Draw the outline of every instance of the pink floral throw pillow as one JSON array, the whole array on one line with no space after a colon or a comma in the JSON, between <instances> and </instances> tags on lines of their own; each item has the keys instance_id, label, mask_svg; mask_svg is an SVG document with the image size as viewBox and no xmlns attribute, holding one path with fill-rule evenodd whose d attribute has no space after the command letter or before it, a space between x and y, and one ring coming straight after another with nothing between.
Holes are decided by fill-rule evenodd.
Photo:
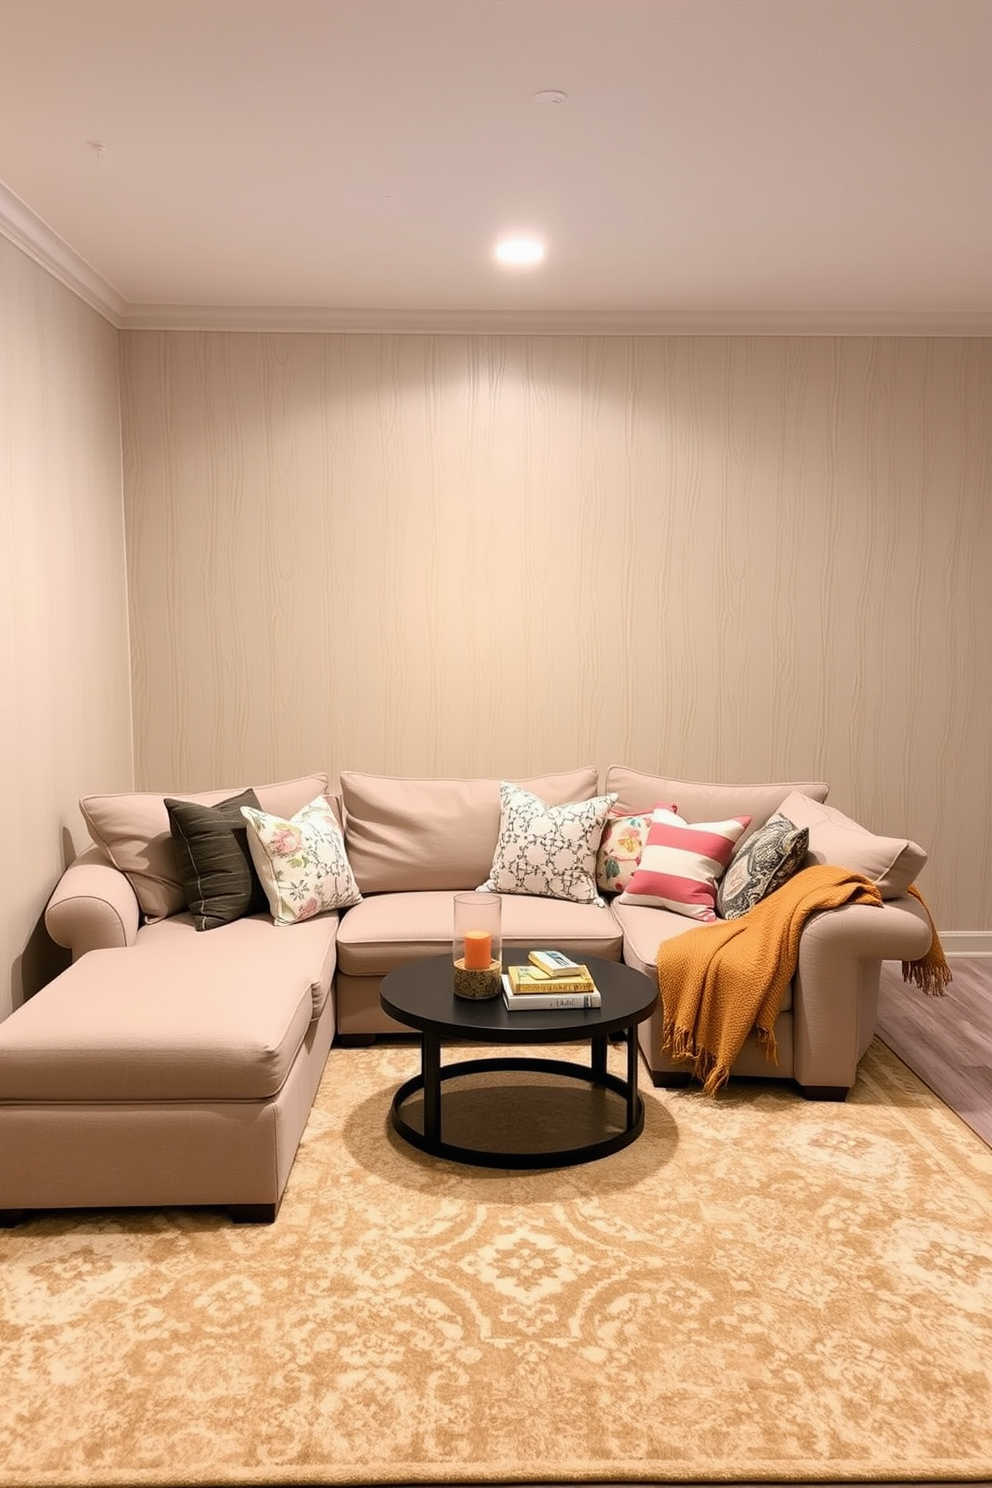
<instances>
[{"instance_id":1,"label":"pink floral throw pillow","mask_svg":"<svg viewBox=\"0 0 992 1488\"><path fill-rule=\"evenodd\" d=\"M717 920L716 903L718 884L730 861L735 845L751 821L750 815L717 822L689 823L678 816L674 808L659 804L654 809L641 859L628 887L620 896L618 902L662 908L705 922Z\"/></svg>"},{"instance_id":2,"label":"pink floral throw pillow","mask_svg":"<svg viewBox=\"0 0 992 1488\"><path fill-rule=\"evenodd\" d=\"M248 847L276 924L292 924L325 912L358 904L362 899L350 866L341 832L331 806L323 795L317 797L288 819L245 806L240 810L248 825Z\"/></svg>"},{"instance_id":3,"label":"pink floral throw pillow","mask_svg":"<svg viewBox=\"0 0 992 1488\"><path fill-rule=\"evenodd\" d=\"M597 886L601 893L614 894L626 890L639 863L651 821L650 814L611 816L607 822L597 855L596 876Z\"/></svg>"}]
</instances>

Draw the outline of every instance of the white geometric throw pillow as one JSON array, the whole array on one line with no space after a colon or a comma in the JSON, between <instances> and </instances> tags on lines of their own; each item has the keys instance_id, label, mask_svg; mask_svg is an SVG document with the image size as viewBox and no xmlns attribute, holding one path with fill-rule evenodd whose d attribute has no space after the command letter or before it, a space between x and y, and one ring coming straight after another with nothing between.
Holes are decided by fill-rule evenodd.
<instances>
[{"instance_id":1,"label":"white geometric throw pillow","mask_svg":"<svg viewBox=\"0 0 992 1488\"><path fill-rule=\"evenodd\" d=\"M276 924L292 924L328 911L357 904L362 898L348 860L341 832L330 805L323 796L317 796L288 820L247 806L240 809L248 824L248 847Z\"/></svg>"},{"instance_id":2,"label":"white geometric throw pillow","mask_svg":"<svg viewBox=\"0 0 992 1488\"><path fill-rule=\"evenodd\" d=\"M606 820L618 796L614 793L560 805L549 805L531 792L508 782L500 782L501 814L500 832L488 878L479 891L546 897L604 906L596 885L596 859Z\"/></svg>"}]
</instances>

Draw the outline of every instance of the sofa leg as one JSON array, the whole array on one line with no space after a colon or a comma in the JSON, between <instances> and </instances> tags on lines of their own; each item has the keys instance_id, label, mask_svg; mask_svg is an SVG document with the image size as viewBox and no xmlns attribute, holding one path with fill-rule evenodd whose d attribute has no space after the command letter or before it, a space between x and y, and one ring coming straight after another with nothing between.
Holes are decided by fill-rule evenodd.
<instances>
[{"instance_id":1,"label":"sofa leg","mask_svg":"<svg viewBox=\"0 0 992 1488\"><path fill-rule=\"evenodd\" d=\"M226 1206L228 1215L234 1224L272 1224L276 1219L280 1205L276 1203L242 1204Z\"/></svg>"},{"instance_id":2,"label":"sofa leg","mask_svg":"<svg viewBox=\"0 0 992 1488\"><path fill-rule=\"evenodd\" d=\"M849 1092L848 1087L840 1086L818 1086L800 1085L799 1088L804 1097L808 1100L841 1102L845 1101Z\"/></svg>"},{"instance_id":3,"label":"sofa leg","mask_svg":"<svg viewBox=\"0 0 992 1488\"><path fill-rule=\"evenodd\" d=\"M17 1226L24 1218L27 1212L24 1208L17 1209L0 1209L0 1228L12 1228Z\"/></svg>"},{"instance_id":4,"label":"sofa leg","mask_svg":"<svg viewBox=\"0 0 992 1488\"><path fill-rule=\"evenodd\" d=\"M678 1089L687 1087L692 1081L693 1076L689 1073L670 1071L657 1071L649 1068L649 1073L654 1086L658 1088Z\"/></svg>"}]
</instances>

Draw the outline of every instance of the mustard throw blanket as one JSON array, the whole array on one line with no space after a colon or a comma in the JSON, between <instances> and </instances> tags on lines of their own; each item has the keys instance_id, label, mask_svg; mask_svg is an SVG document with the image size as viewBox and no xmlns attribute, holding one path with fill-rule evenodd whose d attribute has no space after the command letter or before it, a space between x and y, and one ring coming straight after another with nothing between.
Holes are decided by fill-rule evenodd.
<instances>
[{"instance_id":1,"label":"mustard throw blanket","mask_svg":"<svg viewBox=\"0 0 992 1488\"><path fill-rule=\"evenodd\" d=\"M657 968L663 1016L662 1051L677 1063L689 1062L707 1094L714 1094L728 1080L730 1068L752 1029L769 1063L778 1063L774 1026L787 987L796 970L800 934L810 914L852 903L881 906L880 892L867 878L829 864L805 868L740 918L708 924L672 937L657 948ZM940 996L951 975L931 918L932 944L927 956L902 965L904 979L914 981L930 995ZM923 904L916 888L909 890Z\"/></svg>"}]
</instances>

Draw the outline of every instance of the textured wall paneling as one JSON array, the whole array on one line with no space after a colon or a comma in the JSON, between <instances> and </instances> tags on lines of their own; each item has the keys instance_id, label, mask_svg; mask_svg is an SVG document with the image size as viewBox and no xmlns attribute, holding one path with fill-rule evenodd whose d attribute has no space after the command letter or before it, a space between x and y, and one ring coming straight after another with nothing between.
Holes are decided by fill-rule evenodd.
<instances>
[{"instance_id":1,"label":"textured wall paneling","mask_svg":"<svg viewBox=\"0 0 992 1488\"><path fill-rule=\"evenodd\" d=\"M46 968L47 948L38 928L44 907L70 852L88 841L76 803L88 791L131 787L132 780L129 677L116 331L8 242L0 238L0 577L4 622L0 629L0 683L5 701L0 740L0 818L14 850L5 855L0 900L0 1017L36 989Z\"/></svg>"},{"instance_id":2,"label":"textured wall paneling","mask_svg":"<svg viewBox=\"0 0 992 1488\"><path fill-rule=\"evenodd\" d=\"M901 338L350 336L140 332L125 334L123 396L137 771L144 785L174 789L247 782L317 767L410 773L525 773L584 762L619 762L704 779L828 778L834 802L880 832L911 834L932 851L922 883L947 928L989 929L989 619L992 342Z\"/></svg>"}]
</instances>

